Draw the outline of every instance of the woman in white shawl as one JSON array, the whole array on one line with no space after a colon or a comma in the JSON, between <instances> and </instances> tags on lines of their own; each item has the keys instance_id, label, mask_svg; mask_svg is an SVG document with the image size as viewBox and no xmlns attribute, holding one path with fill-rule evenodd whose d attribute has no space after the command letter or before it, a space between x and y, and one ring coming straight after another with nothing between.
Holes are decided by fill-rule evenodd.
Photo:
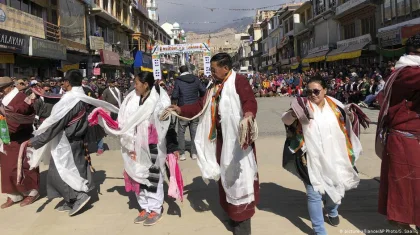
<instances>
[{"instance_id":1,"label":"woman in white shawl","mask_svg":"<svg viewBox=\"0 0 420 235\"><path fill-rule=\"evenodd\" d=\"M163 177L167 153L174 153L178 156L178 144L174 127L170 127L170 120L160 121L159 116L166 107L170 105L170 99L164 89L154 85L155 81L152 73L146 72L138 74L135 78L135 90L131 91L122 104L118 116L118 120L119 130L113 130L105 124L105 130L111 134L119 136L122 147L122 154L124 162L124 176L126 192L134 191L139 204L142 209L134 221L134 223L149 226L156 224L162 218L164 197L163 182Z\"/></svg>"},{"instance_id":2,"label":"woman in white shawl","mask_svg":"<svg viewBox=\"0 0 420 235\"><path fill-rule=\"evenodd\" d=\"M282 120L286 125L288 132L288 143L286 141L284 158L288 158L285 154L289 151L295 160L294 163L299 177L304 181L307 193L308 209L314 232L318 235L323 235L327 234L324 224L324 218L322 205L324 201L328 222L333 226L339 225L338 207L346 191L357 187L359 183L359 177L354 165L361 151L361 144L351 128L351 121L355 116L340 102L326 95L327 91L327 84L320 76L316 76L309 81L307 91L308 99L298 98L292 101L292 108L283 114Z\"/></svg>"}]
</instances>

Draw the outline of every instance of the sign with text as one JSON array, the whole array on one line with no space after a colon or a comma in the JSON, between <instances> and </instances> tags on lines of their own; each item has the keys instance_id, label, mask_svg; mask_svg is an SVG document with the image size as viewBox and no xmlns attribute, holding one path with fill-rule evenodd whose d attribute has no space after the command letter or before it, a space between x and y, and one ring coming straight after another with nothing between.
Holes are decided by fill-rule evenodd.
<instances>
[{"instance_id":1,"label":"sign with text","mask_svg":"<svg viewBox=\"0 0 420 235\"><path fill-rule=\"evenodd\" d=\"M0 29L2 29L18 33L36 37L41 38L45 38L44 22L42 18L26 13L11 7L5 5L0 3Z\"/></svg>"},{"instance_id":2,"label":"sign with text","mask_svg":"<svg viewBox=\"0 0 420 235\"><path fill-rule=\"evenodd\" d=\"M370 34L366 34L366 35L361 36L337 42L337 48L346 47L352 45L363 43L368 43L372 41L371 35Z\"/></svg>"},{"instance_id":3,"label":"sign with text","mask_svg":"<svg viewBox=\"0 0 420 235\"><path fill-rule=\"evenodd\" d=\"M103 37L89 36L90 50L100 50L105 49L105 45ZM112 52L112 48L111 46L111 50Z\"/></svg>"},{"instance_id":4,"label":"sign with text","mask_svg":"<svg viewBox=\"0 0 420 235\"><path fill-rule=\"evenodd\" d=\"M120 66L120 57L117 53L109 51L104 50L100 50L100 54L101 60L103 64L111 65Z\"/></svg>"},{"instance_id":5,"label":"sign with text","mask_svg":"<svg viewBox=\"0 0 420 235\"><path fill-rule=\"evenodd\" d=\"M205 52L210 52L210 50L207 44L203 43L191 43L193 44L188 44L168 45L159 45L154 48L153 53L156 54L177 54L184 53Z\"/></svg>"},{"instance_id":6,"label":"sign with text","mask_svg":"<svg viewBox=\"0 0 420 235\"><path fill-rule=\"evenodd\" d=\"M162 78L161 70L160 61L159 55L154 55L152 59L153 67L153 71L154 79L157 80L161 80Z\"/></svg>"},{"instance_id":7,"label":"sign with text","mask_svg":"<svg viewBox=\"0 0 420 235\"><path fill-rule=\"evenodd\" d=\"M204 75L206 76L210 76L211 74L211 65L210 60L211 62L211 57L209 56L205 56L203 57L204 65Z\"/></svg>"},{"instance_id":8,"label":"sign with text","mask_svg":"<svg viewBox=\"0 0 420 235\"><path fill-rule=\"evenodd\" d=\"M311 55L309 54L314 54L320 52L329 50L329 46L328 45L324 45L322 46L321 46L314 48L310 50L309 50L308 54Z\"/></svg>"},{"instance_id":9,"label":"sign with text","mask_svg":"<svg viewBox=\"0 0 420 235\"><path fill-rule=\"evenodd\" d=\"M66 46L65 46L61 44L46 40L32 37L30 37L29 52L29 56L34 56L48 58L59 60L66 60L67 58L67 53Z\"/></svg>"},{"instance_id":10,"label":"sign with text","mask_svg":"<svg viewBox=\"0 0 420 235\"><path fill-rule=\"evenodd\" d=\"M29 49L29 38L28 36L0 29L0 48L2 51L23 54L27 54Z\"/></svg>"}]
</instances>

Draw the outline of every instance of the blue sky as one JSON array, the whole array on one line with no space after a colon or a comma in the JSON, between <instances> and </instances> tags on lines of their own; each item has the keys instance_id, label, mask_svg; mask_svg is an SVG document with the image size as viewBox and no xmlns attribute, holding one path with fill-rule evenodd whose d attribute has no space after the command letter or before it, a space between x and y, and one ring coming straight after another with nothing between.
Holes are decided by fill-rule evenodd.
<instances>
[{"instance_id":1,"label":"blue sky","mask_svg":"<svg viewBox=\"0 0 420 235\"><path fill-rule=\"evenodd\" d=\"M179 22L183 28L209 30L219 29L222 26L232 22L233 20L255 15L255 11L236 11L218 10L210 11L212 10L202 8L197 6L202 6L214 8L255 8L280 4L287 1L281 0L232 0L156 0L159 8L158 11L160 18L160 25L167 21L171 23L175 22ZM215 22L213 21L222 22L217 24L181 24L184 22ZM175 5L167 2L172 2L180 4L186 4L185 6Z\"/></svg>"}]
</instances>

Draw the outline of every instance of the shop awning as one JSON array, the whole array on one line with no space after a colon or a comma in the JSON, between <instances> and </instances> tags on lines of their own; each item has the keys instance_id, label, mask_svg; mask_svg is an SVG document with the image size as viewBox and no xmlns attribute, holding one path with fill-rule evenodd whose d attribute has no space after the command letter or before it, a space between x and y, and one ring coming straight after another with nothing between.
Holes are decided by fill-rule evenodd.
<instances>
[{"instance_id":1,"label":"shop awning","mask_svg":"<svg viewBox=\"0 0 420 235\"><path fill-rule=\"evenodd\" d=\"M147 67L143 67L142 65L141 70L141 71L148 72L149 72L153 73L153 69Z\"/></svg>"},{"instance_id":2,"label":"shop awning","mask_svg":"<svg viewBox=\"0 0 420 235\"><path fill-rule=\"evenodd\" d=\"M322 61L326 60L325 59L325 57L328 52L329 51L321 51L316 53L310 54L304 58L303 57L302 63L314 63Z\"/></svg>"},{"instance_id":3,"label":"shop awning","mask_svg":"<svg viewBox=\"0 0 420 235\"><path fill-rule=\"evenodd\" d=\"M293 64L289 67L292 67L290 68L294 70L298 68L300 64L298 62L297 64Z\"/></svg>"},{"instance_id":4,"label":"shop awning","mask_svg":"<svg viewBox=\"0 0 420 235\"><path fill-rule=\"evenodd\" d=\"M390 58L396 58L400 57L405 54L405 47L403 47L396 49L392 49L378 48L377 51L380 54L385 57Z\"/></svg>"},{"instance_id":5,"label":"shop awning","mask_svg":"<svg viewBox=\"0 0 420 235\"><path fill-rule=\"evenodd\" d=\"M347 46L336 49L328 53L326 60L328 62L340 60L357 58L361 56L362 49L368 44L371 42L362 42L364 43L360 43Z\"/></svg>"}]
</instances>

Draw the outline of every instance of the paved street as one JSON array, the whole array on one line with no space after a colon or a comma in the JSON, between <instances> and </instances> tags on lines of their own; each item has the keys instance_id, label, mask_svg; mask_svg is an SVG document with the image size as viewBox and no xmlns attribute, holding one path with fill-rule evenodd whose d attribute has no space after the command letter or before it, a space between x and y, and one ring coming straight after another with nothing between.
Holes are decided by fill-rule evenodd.
<instances>
[{"instance_id":1,"label":"paved street","mask_svg":"<svg viewBox=\"0 0 420 235\"><path fill-rule=\"evenodd\" d=\"M45 190L46 167L42 165L42 199L23 209L18 206L14 206L5 210L0 210L0 235L40 234L44 235L89 234L145 234L168 235L201 234L205 235L230 234L225 227L227 219L219 205L216 184L211 182L208 186L202 181L198 167L194 161L189 159L181 164L185 187L185 199L183 203L167 198L164 206L165 210L163 220L155 226L148 228L132 223L138 212L138 206L133 195L125 192L122 174L122 160L114 139L107 138L107 143L111 150L99 157L92 155L94 165L97 170L95 180L99 188L99 196L94 199L88 209L78 216L70 217L65 213L57 213L54 209L61 200L46 201ZM306 204L306 197L302 182L294 176L282 169L282 151L285 138L284 127L280 119L281 113L288 108L290 98L264 98L259 100L258 122L261 136L257 142L257 151L260 177L261 201L252 222L253 234L275 235L282 234L308 234L311 230ZM378 178L380 167L380 161L374 153L374 133L377 125L372 125L370 129L363 132L362 141L365 153L358 162L358 166L362 180L358 188L347 193L339 209L341 224L336 228L326 225L330 234L361 233L365 230L378 229L391 229L383 216L377 213ZM370 118L376 123L378 111L366 110ZM6 196L0 195L0 201L6 200Z\"/></svg>"}]
</instances>

